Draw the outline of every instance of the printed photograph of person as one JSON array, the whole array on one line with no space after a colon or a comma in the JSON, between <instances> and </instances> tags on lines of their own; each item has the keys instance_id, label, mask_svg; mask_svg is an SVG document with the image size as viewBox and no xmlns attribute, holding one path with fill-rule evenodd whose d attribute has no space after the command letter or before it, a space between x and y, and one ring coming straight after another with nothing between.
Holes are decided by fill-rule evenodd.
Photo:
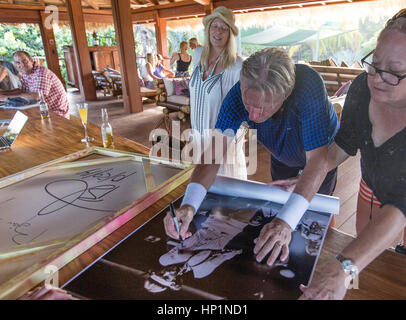
<instances>
[{"instance_id":1,"label":"printed photograph of person","mask_svg":"<svg viewBox=\"0 0 406 320\"><path fill-rule=\"evenodd\" d=\"M162 212L104 257L102 262L98 262L69 285L69 291L94 299L104 299L115 295L127 299L241 299L297 299L300 295L299 284L310 282L321 249L330 219L330 215L308 210L292 235L289 258L284 261L277 260L271 267L264 262L258 263L253 252L255 241L264 225L270 222L278 213L282 205L266 201L224 196L209 193L193 221L193 235L183 241L183 247L180 242L166 236L160 220L167 210ZM109 283L100 280L108 275Z\"/></svg>"}]
</instances>

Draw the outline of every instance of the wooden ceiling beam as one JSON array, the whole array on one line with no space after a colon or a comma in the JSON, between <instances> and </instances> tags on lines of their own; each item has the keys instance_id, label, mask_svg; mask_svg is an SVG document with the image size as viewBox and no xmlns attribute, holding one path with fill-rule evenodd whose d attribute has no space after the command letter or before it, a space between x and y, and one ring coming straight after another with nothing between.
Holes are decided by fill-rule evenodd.
<instances>
[{"instance_id":1,"label":"wooden ceiling beam","mask_svg":"<svg viewBox=\"0 0 406 320\"><path fill-rule=\"evenodd\" d=\"M0 9L10 9L14 10L33 11L41 11L45 10L46 6L39 5L32 5L12 4L0 3ZM91 14L104 15L108 16L108 15L112 16L112 10L108 9L83 8L83 13ZM63 6L58 6L58 11L61 12L67 12L67 8Z\"/></svg>"},{"instance_id":2,"label":"wooden ceiling beam","mask_svg":"<svg viewBox=\"0 0 406 320\"><path fill-rule=\"evenodd\" d=\"M158 6L159 5L159 1L157 0L147 0L148 2L156 6Z\"/></svg>"},{"instance_id":3,"label":"wooden ceiling beam","mask_svg":"<svg viewBox=\"0 0 406 320\"><path fill-rule=\"evenodd\" d=\"M211 2L211 0L194 0L195 2L203 6L209 6Z\"/></svg>"},{"instance_id":4,"label":"wooden ceiling beam","mask_svg":"<svg viewBox=\"0 0 406 320\"><path fill-rule=\"evenodd\" d=\"M101 8L94 2L96 1L90 0L82 0L86 3L91 7L96 10L98 10Z\"/></svg>"},{"instance_id":5,"label":"wooden ceiling beam","mask_svg":"<svg viewBox=\"0 0 406 320\"><path fill-rule=\"evenodd\" d=\"M305 7L328 5L347 3L374 2L379 0L350 0L340 0L333 2L329 2L329 0L237 0L218 0L212 3L214 8L223 5L233 10L237 13L262 11L261 12L286 9L294 9L300 6ZM187 18L197 16L205 15L205 7L193 0L186 0L154 6L147 6L140 8L131 10L131 15L134 23L138 23L148 21L154 21L154 12L157 11L159 16L166 19L177 18ZM45 10L45 6L41 5L28 5L4 3L0 3L0 21L7 22L17 22L15 23L39 21L39 13L36 13L34 18L31 14L27 16L27 21L24 21L24 12ZM93 19L103 23L103 17L109 17L109 22L112 21L112 11L107 9L102 9L98 10L93 8L82 8L85 15L85 19ZM61 20L67 20L66 7L58 7ZM16 15L10 15L7 11L2 9L12 9ZM141 3L143 1L137 0L130 0L137 3ZM85 0L95 2L94 0Z\"/></svg>"},{"instance_id":6,"label":"wooden ceiling beam","mask_svg":"<svg viewBox=\"0 0 406 320\"><path fill-rule=\"evenodd\" d=\"M270 10L279 9L284 9L306 7L326 5L333 5L346 3L350 3L348 0L339 0L335 1L327 0L276 0L231 0L233 1L225 0L220 0L215 2L214 3L214 7L225 6L232 10L236 10L240 11L247 10L252 10L261 9L265 11ZM352 0L351 3L363 2L375 2L379 0Z\"/></svg>"}]
</instances>

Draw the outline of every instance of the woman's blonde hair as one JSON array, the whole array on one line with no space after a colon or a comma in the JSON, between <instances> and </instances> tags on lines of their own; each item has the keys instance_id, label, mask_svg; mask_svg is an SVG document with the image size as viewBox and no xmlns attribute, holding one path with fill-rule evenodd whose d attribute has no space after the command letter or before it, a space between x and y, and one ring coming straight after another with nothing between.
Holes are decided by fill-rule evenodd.
<instances>
[{"instance_id":1,"label":"woman's blonde hair","mask_svg":"<svg viewBox=\"0 0 406 320\"><path fill-rule=\"evenodd\" d=\"M180 50L181 51L182 51L182 47L186 47L185 46L187 47L188 46L188 42L184 41L182 41L179 46Z\"/></svg>"},{"instance_id":2,"label":"woman's blonde hair","mask_svg":"<svg viewBox=\"0 0 406 320\"><path fill-rule=\"evenodd\" d=\"M233 32L230 29L229 34L229 38L225 48L222 55L222 60L223 68L226 69L231 66L235 64L237 57L237 50L236 39ZM200 62L203 68L206 69L209 63L210 47L211 49L210 38L210 28L212 21L206 25L204 32L204 44L201 56Z\"/></svg>"},{"instance_id":3,"label":"woman's blonde hair","mask_svg":"<svg viewBox=\"0 0 406 320\"><path fill-rule=\"evenodd\" d=\"M147 53L146 56L146 61L150 63L152 66L154 63L154 59L153 59L154 57L152 53Z\"/></svg>"}]
</instances>

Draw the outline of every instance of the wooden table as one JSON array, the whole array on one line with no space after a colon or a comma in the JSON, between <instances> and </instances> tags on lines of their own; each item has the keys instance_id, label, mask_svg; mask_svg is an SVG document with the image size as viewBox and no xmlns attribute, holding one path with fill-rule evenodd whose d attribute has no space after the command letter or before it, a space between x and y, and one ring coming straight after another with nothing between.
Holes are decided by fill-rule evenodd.
<instances>
[{"instance_id":1,"label":"wooden table","mask_svg":"<svg viewBox=\"0 0 406 320\"><path fill-rule=\"evenodd\" d=\"M21 134L17 139L11 150L0 153L0 178L61 157L85 148L84 144L80 142L84 134L84 130L78 118L72 117L70 121L51 113L51 120L44 121L40 119L39 110L35 108L23 112L30 117ZM387 250L361 273L359 282L360 290L348 290L346 299L406 299L406 256ZM184 195L187 183L184 183L157 201L147 209L143 211L134 218L62 268L59 272L59 282L63 285L103 255L120 241L168 206L169 203ZM335 230L329 229L316 270L316 273L351 241L351 237ZM115 144L117 149L148 154L148 148L119 136L115 136ZM97 126L89 124L89 135L95 138L94 146L102 146L100 130ZM0 119L7 119L12 117L15 112L0 110Z\"/></svg>"},{"instance_id":2,"label":"wooden table","mask_svg":"<svg viewBox=\"0 0 406 320\"><path fill-rule=\"evenodd\" d=\"M11 149L5 150L0 152L0 178L16 173L81 150L86 149L86 145L80 141L84 138L84 128L79 118L72 116L70 120L61 117L50 111L51 118L48 120L42 120L40 116L39 108L32 108L23 111L29 118L22 131L14 143ZM143 145L119 136L114 135L115 148L120 150L145 154L149 154L149 149ZM92 123L88 123L88 135L96 139L89 145L94 146L103 147L100 128ZM11 119L17 111L0 109L0 119Z\"/></svg>"}]
</instances>

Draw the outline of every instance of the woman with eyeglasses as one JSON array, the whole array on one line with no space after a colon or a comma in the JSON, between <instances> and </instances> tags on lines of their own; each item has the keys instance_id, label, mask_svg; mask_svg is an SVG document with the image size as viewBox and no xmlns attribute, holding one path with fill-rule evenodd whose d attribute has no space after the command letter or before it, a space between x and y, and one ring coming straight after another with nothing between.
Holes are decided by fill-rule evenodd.
<instances>
[{"instance_id":1,"label":"woman with eyeglasses","mask_svg":"<svg viewBox=\"0 0 406 320\"><path fill-rule=\"evenodd\" d=\"M200 137L204 137L206 129L214 129L222 102L231 88L238 82L242 65L242 58L237 55L237 50L236 37L239 31L235 24L235 17L232 11L225 7L221 6L213 10L212 14L206 16L203 20L205 40L199 61L195 61L195 67L190 80L191 126ZM247 171L245 161L245 156L240 144L232 151L234 164L225 164L221 166L219 174L241 179L247 179Z\"/></svg>"},{"instance_id":2,"label":"woman with eyeglasses","mask_svg":"<svg viewBox=\"0 0 406 320\"><path fill-rule=\"evenodd\" d=\"M302 299L343 299L352 280L355 284L359 273L385 250L398 241L406 226L406 73L406 9L404 9L388 21L378 38L376 49L362 60L366 72L357 77L351 86L346 99L339 131L335 138L335 142L329 149L328 160L330 168L336 167L351 156L355 156L359 150L361 154L361 164L362 178L357 207L357 238L341 251L320 273L320 277L314 278L309 288L301 287L303 292Z\"/></svg>"}]
</instances>

